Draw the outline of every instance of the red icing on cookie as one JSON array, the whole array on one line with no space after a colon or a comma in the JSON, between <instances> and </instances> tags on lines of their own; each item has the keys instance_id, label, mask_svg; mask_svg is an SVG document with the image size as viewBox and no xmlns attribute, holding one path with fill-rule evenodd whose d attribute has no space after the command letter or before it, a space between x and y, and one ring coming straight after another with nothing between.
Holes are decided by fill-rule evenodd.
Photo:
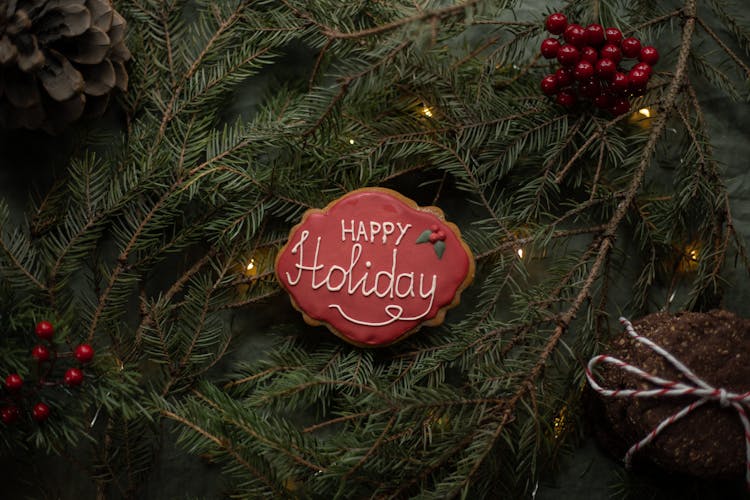
<instances>
[{"instance_id":1,"label":"red icing on cookie","mask_svg":"<svg viewBox=\"0 0 750 500\"><path fill-rule=\"evenodd\" d=\"M416 331L422 324L437 325L443 321L446 310L458 304L461 292L474 278L474 260L471 251L461 239L459 229L453 224L445 221L442 212L435 207L418 207L414 202L394 191L380 188L364 188L347 194L331 203L323 210L314 209L306 211L301 222L291 230L289 239L276 258L276 276L308 323L315 325L324 324L333 332L349 342L363 346L386 346Z\"/></svg>"}]
</instances>

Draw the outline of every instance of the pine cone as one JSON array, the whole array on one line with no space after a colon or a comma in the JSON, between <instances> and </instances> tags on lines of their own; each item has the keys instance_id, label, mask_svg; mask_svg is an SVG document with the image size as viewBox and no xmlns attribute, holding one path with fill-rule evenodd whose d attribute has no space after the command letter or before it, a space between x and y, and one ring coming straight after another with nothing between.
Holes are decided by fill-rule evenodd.
<instances>
[{"instance_id":1,"label":"pine cone","mask_svg":"<svg viewBox=\"0 0 750 500\"><path fill-rule=\"evenodd\" d=\"M57 132L83 115L99 115L105 110L111 93L115 88L126 91L128 78L124 64L131 56L124 43L126 21L113 7L110 0L0 0L0 127L38 129Z\"/></svg>"}]
</instances>

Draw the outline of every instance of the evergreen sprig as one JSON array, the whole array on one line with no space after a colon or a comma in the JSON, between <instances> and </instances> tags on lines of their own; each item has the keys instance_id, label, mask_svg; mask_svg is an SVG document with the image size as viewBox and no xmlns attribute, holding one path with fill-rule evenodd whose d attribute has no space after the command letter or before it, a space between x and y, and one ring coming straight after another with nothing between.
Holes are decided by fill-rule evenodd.
<instances>
[{"instance_id":1,"label":"evergreen sprig","mask_svg":"<svg viewBox=\"0 0 750 500\"><path fill-rule=\"evenodd\" d=\"M655 113L646 126L583 108L567 114L542 96L536 84L547 66L536 52L545 13L518 19L512 1L421 2L248 1L196 2L129 0L120 3L131 27L131 89L122 99L123 131L104 145L84 145L85 153L72 159L65 175L21 218L0 202L0 305L4 339L0 367L14 367L31 320L50 316L67 325L71 340L92 342L109 362L82 391L74 412L46 427L0 441L5 453L23 444L64 453L64 445L90 435L90 472L100 495L138 497L139 483L171 429L184 450L219 464L233 497L457 497L518 496L532 491L572 440L583 382L580 361L594 352L608 331L609 317L623 308L632 316L663 307L711 308L718 304L735 255L750 269L733 221L727 192L700 103L705 82L730 99L747 100L749 28L732 2L687 0L674 7L651 2L571 0L561 7L579 22L601 21L658 42L663 58L648 94L634 103ZM236 310L261 308L280 291L272 276L273 256L305 209L320 206L353 189L375 185L394 187L426 204L459 203L462 231L478 260L477 282L445 325L383 350L367 351L332 341L309 340L293 309L268 333L279 340L256 361L228 368L225 359L239 339L229 320ZM249 81L259 88L270 80L254 108L238 117L229 104ZM611 304L613 283L632 291L630 304ZM308 53L310 64L286 69L290 52ZM700 250L693 270L681 254L689 244ZM258 273L248 274L244 266L249 256L258 259Z\"/></svg>"}]
</instances>

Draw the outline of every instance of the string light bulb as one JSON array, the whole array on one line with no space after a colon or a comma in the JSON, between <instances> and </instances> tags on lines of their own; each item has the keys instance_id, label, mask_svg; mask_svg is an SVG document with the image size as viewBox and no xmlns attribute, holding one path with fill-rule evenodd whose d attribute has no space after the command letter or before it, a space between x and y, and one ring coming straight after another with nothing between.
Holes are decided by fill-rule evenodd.
<instances>
[{"instance_id":1,"label":"string light bulb","mask_svg":"<svg viewBox=\"0 0 750 500\"><path fill-rule=\"evenodd\" d=\"M553 423L553 434L555 439L559 439L565 430L566 424L567 410L567 406L563 406L560 411L558 415L554 418Z\"/></svg>"},{"instance_id":2,"label":"string light bulb","mask_svg":"<svg viewBox=\"0 0 750 500\"><path fill-rule=\"evenodd\" d=\"M254 257L253 259L252 257L248 262L245 267L245 273L243 273L247 276L255 276L257 273L257 268Z\"/></svg>"},{"instance_id":3,"label":"string light bulb","mask_svg":"<svg viewBox=\"0 0 750 500\"><path fill-rule=\"evenodd\" d=\"M516 251L517 254L520 259L523 259L524 257L524 249L522 248L518 248Z\"/></svg>"},{"instance_id":4,"label":"string light bulb","mask_svg":"<svg viewBox=\"0 0 750 500\"><path fill-rule=\"evenodd\" d=\"M700 257L700 244L696 242L692 242L687 244L684 248L680 250L680 259L678 269L681 272L691 272L698 269Z\"/></svg>"},{"instance_id":5,"label":"string light bulb","mask_svg":"<svg viewBox=\"0 0 750 500\"><path fill-rule=\"evenodd\" d=\"M355 140L351 138L348 141L350 145L354 145L355 144Z\"/></svg>"},{"instance_id":6,"label":"string light bulb","mask_svg":"<svg viewBox=\"0 0 750 500\"><path fill-rule=\"evenodd\" d=\"M638 113L642 115L647 118L650 118L651 116L651 112L649 108L642 108L638 110Z\"/></svg>"},{"instance_id":7,"label":"string light bulb","mask_svg":"<svg viewBox=\"0 0 750 500\"><path fill-rule=\"evenodd\" d=\"M423 106L421 111L423 115L429 118L432 118L433 114L432 110L427 106Z\"/></svg>"}]
</instances>

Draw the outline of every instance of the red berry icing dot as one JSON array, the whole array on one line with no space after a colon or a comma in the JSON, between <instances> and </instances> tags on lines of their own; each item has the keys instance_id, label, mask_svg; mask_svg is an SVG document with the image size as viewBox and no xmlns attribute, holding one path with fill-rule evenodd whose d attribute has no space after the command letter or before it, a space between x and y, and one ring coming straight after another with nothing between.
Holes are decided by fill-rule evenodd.
<instances>
[{"instance_id":1,"label":"red berry icing dot","mask_svg":"<svg viewBox=\"0 0 750 500\"><path fill-rule=\"evenodd\" d=\"M545 23L545 27L547 31L553 34L559 35L563 33L567 26L567 19L565 15L561 13L553 13L547 17Z\"/></svg>"},{"instance_id":2,"label":"red berry icing dot","mask_svg":"<svg viewBox=\"0 0 750 500\"><path fill-rule=\"evenodd\" d=\"M53 337L54 333L54 327L51 322L44 320L46 321L41 321L37 323L35 330L36 335L40 338L45 340L49 340Z\"/></svg>"}]
</instances>

